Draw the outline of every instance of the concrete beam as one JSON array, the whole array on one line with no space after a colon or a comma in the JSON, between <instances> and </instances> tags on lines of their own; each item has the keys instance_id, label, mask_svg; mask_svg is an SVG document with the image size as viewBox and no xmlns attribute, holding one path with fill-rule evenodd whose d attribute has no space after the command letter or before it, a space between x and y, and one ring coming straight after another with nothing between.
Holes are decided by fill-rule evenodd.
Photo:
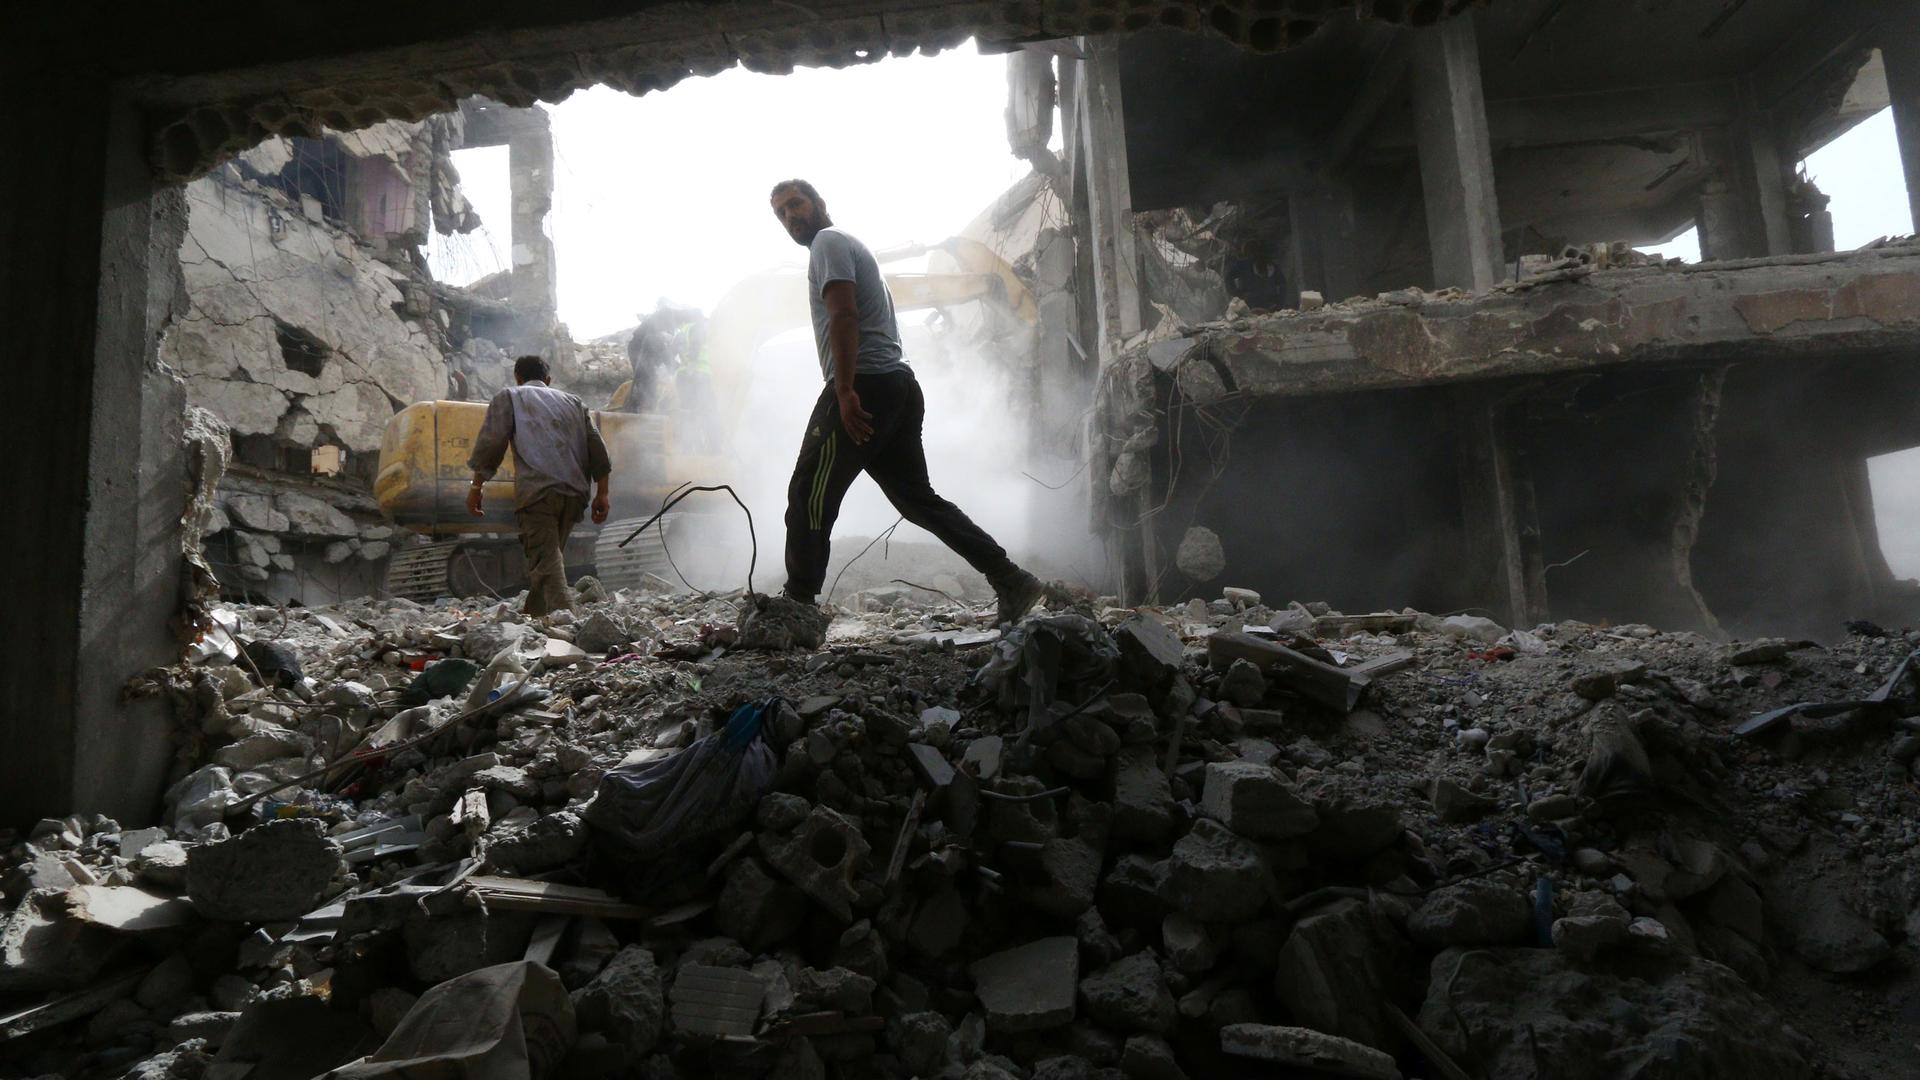
<instances>
[{"instance_id":1,"label":"concrete beam","mask_svg":"<svg viewBox=\"0 0 1920 1080\"><path fill-rule=\"evenodd\" d=\"M461 129L460 148L479 148L511 144L514 139L537 135L551 135L551 116L542 108L516 108L484 98L468 98L460 104Z\"/></svg>"},{"instance_id":2,"label":"concrete beam","mask_svg":"<svg viewBox=\"0 0 1920 1080\"><path fill-rule=\"evenodd\" d=\"M1639 87L1489 100L1484 105L1491 144L1497 148L1560 146L1602 143L1636 137L1728 126L1739 112L1738 88L1731 82L1719 81L1652 87ZM1416 146L1416 127L1409 117L1381 122L1368 144L1377 149L1406 149Z\"/></svg>"},{"instance_id":3,"label":"concrete beam","mask_svg":"<svg viewBox=\"0 0 1920 1080\"><path fill-rule=\"evenodd\" d=\"M1882 25L1879 43L1886 69L1886 76L1910 207L1911 222L1915 233L1920 234L1920 28L1911 23L1890 20Z\"/></svg>"},{"instance_id":4,"label":"concrete beam","mask_svg":"<svg viewBox=\"0 0 1920 1080\"><path fill-rule=\"evenodd\" d=\"M1415 125L1435 285L1482 291L1500 280L1504 258L1493 168L1475 30L1471 15L1463 15L1436 27L1416 32L1412 37L1412 78Z\"/></svg>"},{"instance_id":5,"label":"concrete beam","mask_svg":"<svg viewBox=\"0 0 1920 1080\"><path fill-rule=\"evenodd\" d=\"M1241 324L1212 326L1185 341L1225 363L1240 394L1284 396L1430 385L1468 379L1575 372L1623 365L1863 356L1920 349L1920 244L1870 251L1703 265L1676 270L1654 268L1599 271L1584 278L1453 301L1433 300L1412 306L1377 300L1334 306L1310 313L1257 316Z\"/></svg>"}]
</instances>

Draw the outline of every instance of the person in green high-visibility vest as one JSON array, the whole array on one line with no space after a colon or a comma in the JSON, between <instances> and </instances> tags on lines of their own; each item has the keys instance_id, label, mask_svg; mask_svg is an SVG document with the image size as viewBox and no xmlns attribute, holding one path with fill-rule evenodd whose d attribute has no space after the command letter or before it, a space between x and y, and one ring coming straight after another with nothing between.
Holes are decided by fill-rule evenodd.
<instances>
[{"instance_id":1,"label":"person in green high-visibility vest","mask_svg":"<svg viewBox=\"0 0 1920 1080\"><path fill-rule=\"evenodd\" d=\"M679 363L676 379L677 409L687 448L703 453L712 453L716 448L712 367L707 348L707 319L696 310L676 334Z\"/></svg>"}]
</instances>

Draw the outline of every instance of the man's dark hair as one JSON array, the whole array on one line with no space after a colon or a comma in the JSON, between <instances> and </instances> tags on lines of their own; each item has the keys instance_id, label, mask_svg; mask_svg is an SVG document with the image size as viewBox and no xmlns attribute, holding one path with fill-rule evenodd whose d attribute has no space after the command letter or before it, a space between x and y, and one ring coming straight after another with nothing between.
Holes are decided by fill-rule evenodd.
<instances>
[{"instance_id":1,"label":"man's dark hair","mask_svg":"<svg viewBox=\"0 0 1920 1080\"><path fill-rule=\"evenodd\" d=\"M536 380L550 381L550 370L547 361L539 355L524 355L516 358L514 368L514 374L517 382L523 383Z\"/></svg>"},{"instance_id":2,"label":"man's dark hair","mask_svg":"<svg viewBox=\"0 0 1920 1080\"><path fill-rule=\"evenodd\" d=\"M804 195L817 206L822 202L820 195L811 183L803 179L796 179L782 180L772 188L769 196L770 200L784 190L789 189L795 189Z\"/></svg>"}]
</instances>

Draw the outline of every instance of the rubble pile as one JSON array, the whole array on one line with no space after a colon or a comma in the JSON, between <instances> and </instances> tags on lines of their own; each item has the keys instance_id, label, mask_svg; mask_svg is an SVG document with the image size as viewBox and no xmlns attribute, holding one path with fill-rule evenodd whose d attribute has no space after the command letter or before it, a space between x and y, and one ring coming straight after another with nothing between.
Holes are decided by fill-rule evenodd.
<instances>
[{"instance_id":1,"label":"rubble pile","mask_svg":"<svg viewBox=\"0 0 1920 1080\"><path fill-rule=\"evenodd\" d=\"M321 609L226 608L191 660L153 678L182 719L181 764L158 827L128 828L93 815L47 821L12 839L0 949L0 1055L23 1076L771 1076L1173 1080L1212 1075L1551 1078L1890 1075L1913 1061L1897 1012L1919 1000L1909 969L1920 920L1919 712L1910 658L1920 639L1861 625L1841 643L1741 642L1569 622L1510 631L1480 617L1270 607L1244 588L1169 608L1126 609L1063 593L1012 629L921 589L852 591L819 641L764 598L615 593L587 581L577 610L530 623L509 604L362 602Z\"/></svg>"}]
</instances>

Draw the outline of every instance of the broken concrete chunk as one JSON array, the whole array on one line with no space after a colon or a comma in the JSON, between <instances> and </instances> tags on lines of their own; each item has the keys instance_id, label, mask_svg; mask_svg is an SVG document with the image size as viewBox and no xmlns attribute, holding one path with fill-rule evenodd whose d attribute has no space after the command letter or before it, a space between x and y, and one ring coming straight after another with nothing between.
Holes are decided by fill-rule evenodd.
<instances>
[{"instance_id":1,"label":"broken concrete chunk","mask_svg":"<svg viewBox=\"0 0 1920 1080\"><path fill-rule=\"evenodd\" d=\"M737 647L748 650L781 651L794 649L811 650L824 646L831 615L816 605L804 604L782 596L756 596L752 598L753 607L741 622Z\"/></svg>"},{"instance_id":2,"label":"broken concrete chunk","mask_svg":"<svg viewBox=\"0 0 1920 1080\"><path fill-rule=\"evenodd\" d=\"M937 791L949 785L954 777L954 770L940 750L924 743L913 743L908 746L909 760L921 782L928 790Z\"/></svg>"},{"instance_id":3,"label":"broken concrete chunk","mask_svg":"<svg viewBox=\"0 0 1920 1080\"><path fill-rule=\"evenodd\" d=\"M1166 891L1169 861L1155 861L1138 853L1120 856L1103 880L1098 894L1100 906L1108 918L1127 923L1150 925L1157 923L1169 906L1163 896Z\"/></svg>"},{"instance_id":4,"label":"broken concrete chunk","mask_svg":"<svg viewBox=\"0 0 1920 1080\"><path fill-rule=\"evenodd\" d=\"M1026 901L1041 911L1063 918L1074 918L1093 905L1103 858L1101 852L1079 838L1054 837L1045 841L1039 856L1039 880L1025 891Z\"/></svg>"},{"instance_id":5,"label":"broken concrete chunk","mask_svg":"<svg viewBox=\"0 0 1920 1080\"><path fill-rule=\"evenodd\" d=\"M249 725L253 733L215 751L214 760L220 764L236 770L249 770L282 758L302 758L311 753L313 745L310 739L288 729L269 724L257 723Z\"/></svg>"},{"instance_id":6,"label":"broken concrete chunk","mask_svg":"<svg viewBox=\"0 0 1920 1080\"><path fill-rule=\"evenodd\" d=\"M289 819L260 824L231 839L196 847L188 853L186 882L189 897L203 917L242 922L292 921L317 907L342 867L341 848L325 835L321 823L312 819Z\"/></svg>"},{"instance_id":7,"label":"broken concrete chunk","mask_svg":"<svg viewBox=\"0 0 1920 1080\"><path fill-rule=\"evenodd\" d=\"M63 898L68 914L85 923L117 932L137 934L188 925L196 919L194 906L184 898L162 894L130 886L80 885L66 891Z\"/></svg>"},{"instance_id":8,"label":"broken concrete chunk","mask_svg":"<svg viewBox=\"0 0 1920 1080\"><path fill-rule=\"evenodd\" d=\"M1217 579L1227 566L1224 551L1218 535L1204 526L1192 526L1186 531L1176 551L1175 562L1181 573L1198 582L1209 582Z\"/></svg>"},{"instance_id":9,"label":"broken concrete chunk","mask_svg":"<svg viewBox=\"0 0 1920 1080\"><path fill-rule=\"evenodd\" d=\"M797 971L793 986L796 1006L803 1010L837 1011L850 1016L866 1016L872 1009L872 997L877 985L873 979L847 969L838 967L822 969L803 967Z\"/></svg>"},{"instance_id":10,"label":"broken concrete chunk","mask_svg":"<svg viewBox=\"0 0 1920 1080\"><path fill-rule=\"evenodd\" d=\"M1004 742L1002 736L992 735L975 739L969 744L962 758L962 767L970 767L979 780L992 780L1000 771Z\"/></svg>"},{"instance_id":11,"label":"broken concrete chunk","mask_svg":"<svg viewBox=\"0 0 1920 1080\"><path fill-rule=\"evenodd\" d=\"M1180 911L1167 915L1162 924L1162 943L1170 964L1175 970L1188 975L1202 974L1214 966L1220 950L1220 944L1208 931L1205 925Z\"/></svg>"},{"instance_id":12,"label":"broken concrete chunk","mask_svg":"<svg viewBox=\"0 0 1920 1080\"><path fill-rule=\"evenodd\" d=\"M1417 942L1435 948L1516 944L1528 938L1532 931L1532 909L1527 897L1511 887L1487 880L1470 880L1439 889L1429 895L1408 920L1408 932Z\"/></svg>"},{"instance_id":13,"label":"broken concrete chunk","mask_svg":"<svg viewBox=\"0 0 1920 1080\"><path fill-rule=\"evenodd\" d=\"M571 995L580 1029L601 1032L611 1041L624 1047L635 1061L646 1056L658 1044L664 1032L666 1011L661 974L651 951L637 944L623 948L589 984Z\"/></svg>"},{"instance_id":14,"label":"broken concrete chunk","mask_svg":"<svg viewBox=\"0 0 1920 1080\"><path fill-rule=\"evenodd\" d=\"M486 836L485 861L492 868L514 874L531 874L559 867L579 859L585 854L589 839L587 826L573 811L559 811L542 816L523 829Z\"/></svg>"},{"instance_id":15,"label":"broken concrete chunk","mask_svg":"<svg viewBox=\"0 0 1920 1080\"><path fill-rule=\"evenodd\" d=\"M1258 840L1285 840L1311 833L1320 824L1317 810L1298 796L1274 768L1243 761L1213 763L1206 766L1200 813L1220 822L1239 835Z\"/></svg>"},{"instance_id":16,"label":"broken concrete chunk","mask_svg":"<svg viewBox=\"0 0 1920 1080\"><path fill-rule=\"evenodd\" d=\"M766 948L791 935L799 926L805 915L804 898L798 889L767 874L758 861L750 857L738 859L730 865L715 910L715 922L722 932L751 948Z\"/></svg>"},{"instance_id":17,"label":"broken concrete chunk","mask_svg":"<svg viewBox=\"0 0 1920 1080\"><path fill-rule=\"evenodd\" d=\"M770 864L842 922L852 921L852 904L857 894L854 881L870 854L870 846L854 822L825 807L815 807L789 835L758 834L759 849Z\"/></svg>"},{"instance_id":18,"label":"broken concrete chunk","mask_svg":"<svg viewBox=\"0 0 1920 1080\"><path fill-rule=\"evenodd\" d=\"M1587 972L1556 948L1445 949L1431 963L1428 995L1416 1022L1456 1062L1474 1062L1475 1076L1536 1076L1581 1080L1615 1075L1620 1061L1635 1061L1642 1076L1692 1077L1702 1073L1781 1080L1811 1080L1817 1074L1807 1058L1812 1045L1795 1032L1776 1009L1725 965L1683 956L1618 972L1605 965Z\"/></svg>"},{"instance_id":19,"label":"broken concrete chunk","mask_svg":"<svg viewBox=\"0 0 1920 1080\"><path fill-rule=\"evenodd\" d=\"M1363 860L1394 845L1405 832L1397 807L1386 805L1358 805L1339 803L1322 803L1317 808L1320 815L1320 825L1307 839L1315 854L1348 861Z\"/></svg>"},{"instance_id":20,"label":"broken concrete chunk","mask_svg":"<svg viewBox=\"0 0 1920 1080\"><path fill-rule=\"evenodd\" d=\"M634 635L622 624L605 611L595 611L590 614L575 627L574 643L586 653L603 654L615 646L630 643Z\"/></svg>"},{"instance_id":21,"label":"broken concrete chunk","mask_svg":"<svg viewBox=\"0 0 1920 1080\"><path fill-rule=\"evenodd\" d=\"M219 1048L240 1019L241 1013L237 1011L197 1011L180 1015L168 1023L167 1035L177 1043L195 1039L205 1040L210 1050Z\"/></svg>"},{"instance_id":22,"label":"broken concrete chunk","mask_svg":"<svg viewBox=\"0 0 1920 1080\"><path fill-rule=\"evenodd\" d=\"M548 670L566 668L587 660L587 651L573 642L548 636L545 641L542 656L542 666Z\"/></svg>"},{"instance_id":23,"label":"broken concrete chunk","mask_svg":"<svg viewBox=\"0 0 1920 1080\"><path fill-rule=\"evenodd\" d=\"M1481 616L1467 615L1454 615L1443 619L1439 626L1440 632L1457 639L1474 641L1484 645L1494 645L1506 634L1506 630L1493 620Z\"/></svg>"},{"instance_id":24,"label":"broken concrete chunk","mask_svg":"<svg viewBox=\"0 0 1920 1080\"><path fill-rule=\"evenodd\" d=\"M1454 780L1444 777L1435 781L1432 798L1435 813L1443 822L1457 824L1474 820L1494 810L1498 805L1495 800L1476 793Z\"/></svg>"},{"instance_id":25,"label":"broken concrete chunk","mask_svg":"<svg viewBox=\"0 0 1920 1080\"><path fill-rule=\"evenodd\" d=\"M1375 914L1361 901L1344 900L1296 922L1279 953L1274 984L1275 995L1293 1018L1316 1029L1375 1046L1394 1046L1393 1031L1380 1003L1390 1000L1399 977L1400 934L1383 915Z\"/></svg>"},{"instance_id":26,"label":"broken concrete chunk","mask_svg":"<svg viewBox=\"0 0 1920 1080\"><path fill-rule=\"evenodd\" d=\"M170 1016L193 993L196 979L192 964L184 953L174 953L156 964L141 980L134 993L134 1000L147 1010Z\"/></svg>"},{"instance_id":27,"label":"broken concrete chunk","mask_svg":"<svg viewBox=\"0 0 1920 1080\"><path fill-rule=\"evenodd\" d=\"M1850 975L1866 972L1878 966L1892 955L1892 946L1867 918L1856 911L1838 883L1816 879L1787 892L1780 907L1797 913L1786 924L1794 950L1809 965L1831 974Z\"/></svg>"},{"instance_id":28,"label":"broken concrete chunk","mask_svg":"<svg viewBox=\"0 0 1920 1080\"><path fill-rule=\"evenodd\" d=\"M1172 793L1166 774L1151 746L1126 747L1115 759L1113 814L1113 828L1115 837L1147 843L1158 842L1171 832L1174 823Z\"/></svg>"},{"instance_id":29,"label":"broken concrete chunk","mask_svg":"<svg viewBox=\"0 0 1920 1080\"><path fill-rule=\"evenodd\" d=\"M223 505L228 517L246 528L264 532L281 533L289 531L290 521L287 515L274 508L272 499L264 495L238 493L227 496Z\"/></svg>"},{"instance_id":30,"label":"broken concrete chunk","mask_svg":"<svg viewBox=\"0 0 1920 1080\"><path fill-rule=\"evenodd\" d=\"M975 992L985 1010L988 1026L999 1034L1049 1029L1071 1022L1075 1015L1075 995L1078 982L1078 942L1072 937L1051 937L993 954L969 965Z\"/></svg>"},{"instance_id":31,"label":"broken concrete chunk","mask_svg":"<svg viewBox=\"0 0 1920 1080\"><path fill-rule=\"evenodd\" d=\"M1789 659L1793 644L1781 638L1768 638L1745 642L1736 643L1728 647L1727 661L1730 665L1739 666L1762 664L1776 664Z\"/></svg>"},{"instance_id":32,"label":"broken concrete chunk","mask_svg":"<svg viewBox=\"0 0 1920 1080\"><path fill-rule=\"evenodd\" d=\"M1142 951L1123 958L1080 981L1080 993L1091 1019L1109 1028L1129 1032L1141 1031L1164 1035L1172 1030L1177 1020L1176 1005L1166 985L1159 965L1151 952Z\"/></svg>"},{"instance_id":33,"label":"broken concrete chunk","mask_svg":"<svg viewBox=\"0 0 1920 1080\"><path fill-rule=\"evenodd\" d=\"M1187 1080L1187 1074L1179 1065L1172 1048L1164 1038L1156 1035L1141 1034L1128 1037L1123 1049L1120 1070L1126 1080Z\"/></svg>"},{"instance_id":34,"label":"broken concrete chunk","mask_svg":"<svg viewBox=\"0 0 1920 1080\"><path fill-rule=\"evenodd\" d=\"M1224 1026L1220 1031L1221 1049L1226 1054L1358 1080L1402 1080L1402 1075L1391 1055L1358 1043L1305 1028L1243 1023Z\"/></svg>"},{"instance_id":35,"label":"broken concrete chunk","mask_svg":"<svg viewBox=\"0 0 1920 1080\"><path fill-rule=\"evenodd\" d=\"M1155 686L1179 672L1184 660L1185 650L1179 640L1166 625L1155 619L1137 615L1128 619L1113 631L1113 638L1120 651L1122 661L1137 686Z\"/></svg>"},{"instance_id":36,"label":"broken concrete chunk","mask_svg":"<svg viewBox=\"0 0 1920 1080\"><path fill-rule=\"evenodd\" d=\"M78 988L96 978L132 939L68 916L59 895L30 895L17 906L0 930L0 992L9 993Z\"/></svg>"},{"instance_id":37,"label":"broken concrete chunk","mask_svg":"<svg viewBox=\"0 0 1920 1080\"><path fill-rule=\"evenodd\" d=\"M163 888L176 889L185 887L188 856L186 846L174 841L163 841L146 847L134 862L133 869L141 880Z\"/></svg>"}]
</instances>

